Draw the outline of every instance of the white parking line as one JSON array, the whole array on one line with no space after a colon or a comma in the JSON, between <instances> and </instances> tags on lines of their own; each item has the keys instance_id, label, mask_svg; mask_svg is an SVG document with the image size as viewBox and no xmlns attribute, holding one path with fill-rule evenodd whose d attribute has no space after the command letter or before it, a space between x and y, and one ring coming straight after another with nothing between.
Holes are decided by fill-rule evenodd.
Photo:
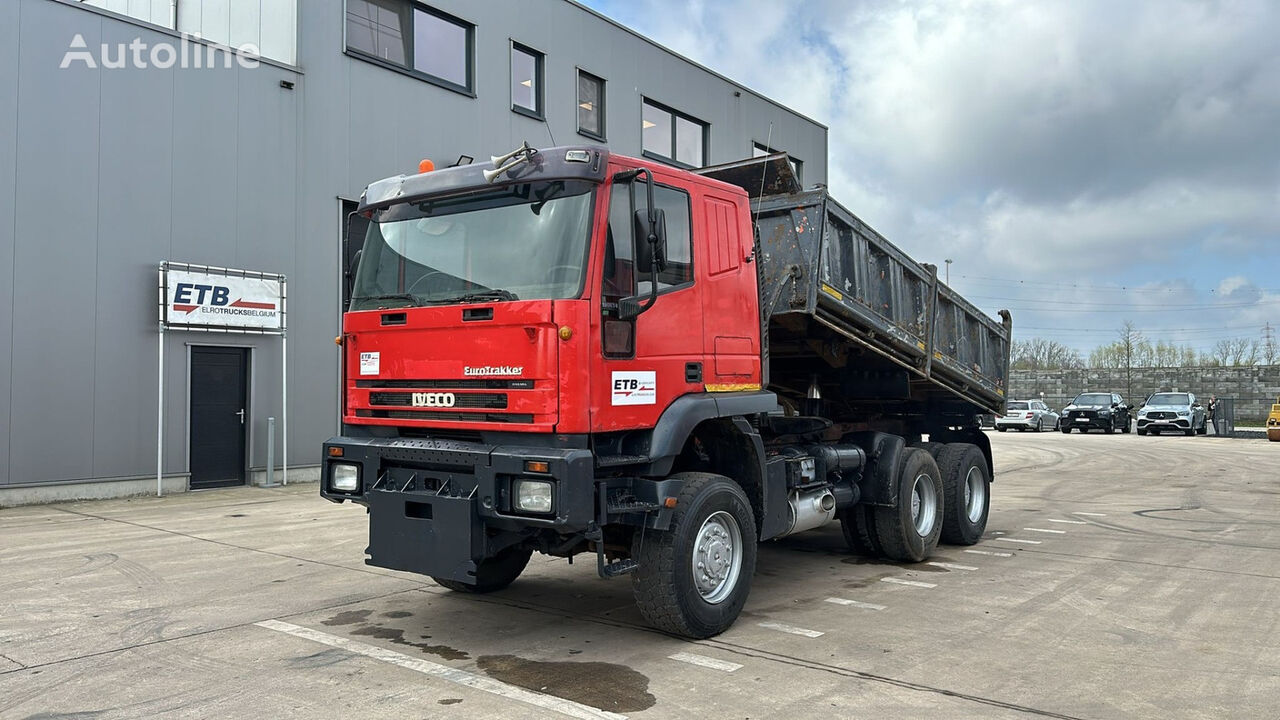
<instances>
[{"instance_id":1,"label":"white parking line","mask_svg":"<svg viewBox=\"0 0 1280 720\"><path fill-rule=\"evenodd\" d=\"M928 565L953 570L974 571L979 569L978 567L944 562L929 562Z\"/></svg>"},{"instance_id":2,"label":"white parking line","mask_svg":"<svg viewBox=\"0 0 1280 720\"><path fill-rule=\"evenodd\" d=\"M447 681L577 718L592 719L626 720L626 716L602 710L575 702L527 690L489 678L425 660L410 657L394 651L284 622L273 620L257 622L257 626L281 632L364 656Z\"/></svg>"},{"instance_id":3,"label":"white parking line","mask_svg":"<svg viewBox=\"0 0 1280 720\"><path fill-rule=\"evenodd\" d=\"M887 577L879 579L882 582L915 587L928 588L934 588L938 586L936 584L918 581L904 579L893 577Z\"/></svg>"},{"instance_id":4,"label":"white parking line","mask_svg":"<svg viewBox=\"0 0 1280 720\"><path fill-rule=\"evenodd\" d=\"M762 622L758 626L768 629L776 630L781 632L803 636L811 638L816 638L825 634L824 632L800 628L780 623L768 622Z\"/></svg>"},{"instance_id":5,"label":"white parking line","mask_svg":"<svg viewBox=\"0 0 1280 720\"><path fill-rule=\"evenodd\" d=\"M994 538L1002 541L1026 544L1042 544L1042 541L1029 540L1017 538L1007 537Z\"/></svg>"},{"instance_id":6,"label":"white parking line","mask_svg":"<svg viewBox=\"0 0 1280 720\"><path fill-rule=\"evenodd\" d=\"M972 554L984 555L984 556L1007 557L1013 557L1013 553L967 549L963 551Z\"/></svg>"},{"instance_id":7,"label":"white parking line","mask_svg":"<svg viewBox=\"0 0 1280 720\"><path fill-rule=\"evenodd\" d=\"M730 673L742 668L743 665L704 656L688 653L681 652L669 656L669 659Z\"/></svg>"},{"instance_id":8,"label":"white parking line","mask_svg":"<svg viewBox=\"0 0 1280 720\"><path fill-rule=\"evenodd\" d=\"M1083 525L1087 525L1088 523L1084 521L1073 520L1059 519L1050 518L1047 522L1064 524Z\"/></svg>"},{"instance_id":9,"label":"white parking line","mask_svg":"<svg viewBox=\"0 0 1280 720\"><path fill-rule=\"evenodd\" d=\"M886 606L841 598L831 597L825 599L825 602L841 605L848 606L877 611L886 609Z\"/></svg>"},{"instance_id":10,"label":"white parking line","mask_svg":"<svg viewBox=\"0 0 1280 720\"><path fill-rule=\"evenodd\" d=\"M1066 531L1060 530L1050 529L1046 529L1030 527L1025 527L1024 530L1029 531L1052 534L1066 534Z\"/></svg>"},{"instance_id":11,"label":"white parking line","mask_svg":"<svg viewBox=\"0 0 1280 720\"><path fill-rule=\"evenodd\" d=\"M1098 517L1106 517L1106 513L1083 512L1079 511L1078 512L1074 512L1071 514L1083 516Z\"/></svg>"}]
</instances>

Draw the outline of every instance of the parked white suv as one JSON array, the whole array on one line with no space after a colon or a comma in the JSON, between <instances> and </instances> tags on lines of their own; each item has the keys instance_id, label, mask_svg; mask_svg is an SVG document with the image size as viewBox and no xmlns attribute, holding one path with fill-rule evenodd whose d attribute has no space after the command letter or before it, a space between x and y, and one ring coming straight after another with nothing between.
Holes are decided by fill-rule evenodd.
<instances>
[{"instance_id":1,"label":"parked white suv","mask_svg":"<svg viewBox=\"0 0 1280 720\"><path fill-rule=\"evenodd\" d=\"M1007 405L1006 414L995 419L995 426L998 431L1003 432L1010 428L1015 428L1021 431L1032 430L1039 432L1043 430L1058 430L1060 416L1040 400L1030 400L1028 401L1009 401Z\"/></svg>"}]
</instances>

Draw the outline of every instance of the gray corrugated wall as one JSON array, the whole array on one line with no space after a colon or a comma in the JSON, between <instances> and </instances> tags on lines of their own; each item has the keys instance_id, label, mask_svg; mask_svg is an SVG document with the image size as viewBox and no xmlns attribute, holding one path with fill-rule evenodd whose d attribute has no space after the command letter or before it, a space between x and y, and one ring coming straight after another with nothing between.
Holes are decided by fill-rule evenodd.
<instances>
[{"instance_id":1,"label":"gray corrugated wall","mask_svg":"<svg viewBox=\"0 0 1280 720\"><path fill-rule=\"evenodd\" d=\"M546 52L546 108L558 144L590 142L576 131L576 67L607 79L606 125L612 150L639 155L642 94L711 123L711 162L748 157L752 140L765 142L773 120L772 143L804 160L806 183L826 182L826 130L718 78L563 0L488 2L439 1L430 4L476 24L476 91L473 99L344 55L342 0L306 0L299 10L299 73L266 64L256 70L58 70L62 56L77 31L89 44L174 41L172 36L54 0L0 1L0 277L15 279L0 289L0 337L13 340L0 356L0 484L140 476L154 473L156 352L155 273L162 259L283 272L289 276L290 464L317 463L319 443L336 428L337 364L339 196L354 198L372 180L412 170L424 156L446 165L463 152L482 160L527 140L538 146L551 143L546 125L509 111L509 40ZM265 418L280 415L279 342L276 338L174 332L166 339L166 473L186 471L187 343L252 345L251 465L265 463ZM297 83L293 91L279 87L283 78Z\"/></svg>"},{"instance_id":2,"label":"gray corrugated wall","mask_svg":"<svg viewBox=\"0 0 1280 720\"><path fill-rule=\"evenodd\" d=\"M12 282L15 247L15 204L17 133L17 72L19 52L19 31L20 3L0 3L0 460L0 484L7 484L9 479L11 420L11 374L13 357L12 334L14 291Z\"/></svg>"}]
</instances>

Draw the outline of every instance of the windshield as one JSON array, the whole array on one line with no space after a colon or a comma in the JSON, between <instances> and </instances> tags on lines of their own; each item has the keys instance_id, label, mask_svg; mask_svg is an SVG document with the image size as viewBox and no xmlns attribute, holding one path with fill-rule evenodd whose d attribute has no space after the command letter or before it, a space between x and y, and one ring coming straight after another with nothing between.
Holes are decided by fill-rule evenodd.
<instances>
[{"instance_id":1,"label":"windshield","mask_svg":"<svg viewBox=\"0 0 1280 720\"><path fill-rule=\"evenodd\" d=\"M1147 404L1152 405L1174 405L1185 406L1190 404L1188 395L1183 393L1161 393L1152 395Z\"/></svg>"},{"instance_id":2,"label":"windshield","mask_svg":"<svg viewBox=\"0 0 1280 720\"><path fill-rule=\"evenodd\" d=\"M1019 410L1024 411L1029 410L1028 403L1024 402L1008 402L1007 409L1011 411Z\"/></svg>"},{"instance_id":3,"label":"windshield","mask_svg":"<svg viewBox=\"0 0 1280 720\"><path fill-rule=\"evenodd\" d=\"M374 212L359 261L350 309L357 310L459 302L571 298L581 294L592 208L592 183L573 181L558 181L511 186L462 197L432 199L394 206Z\"/></svg>"},{"instance_id":4,"label":"windshield","mask_svg":"<svg viewBox=\"0 0 1280 720\"><path fill-rule=\"evenodd\" d=\"M1082 405L1086 406L1090 405L1107 406L1111 405L1111 395L1103 393L1089 393L1079 395L1074 402L1075 405Z\"/></svg>"}]
</instances>

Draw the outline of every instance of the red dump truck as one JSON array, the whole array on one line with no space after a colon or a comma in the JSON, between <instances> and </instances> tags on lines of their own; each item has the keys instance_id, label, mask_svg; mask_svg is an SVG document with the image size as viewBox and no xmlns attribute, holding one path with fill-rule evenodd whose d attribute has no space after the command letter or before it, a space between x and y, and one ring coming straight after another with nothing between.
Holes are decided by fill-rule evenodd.
<instances>
[{"instance_id":1,"label":"red dump truck","mask_svg":"<svg viewBox=\"0 0 1280 720\"><path fill-rule=\"evenodd\" d=\"M369 224L343 329L342 435L325 442L322 497L366 505L369 521L368 565L424 574L456 592L485 593L510 586L535 552L567 558L589 553L604 578L630 574L639 611L658 629L697 638L719 634L733 623L747 600L759 543L840 521L852 549L901 561L924 561L939 541L972 545L984 532L990 500L992 453L976 417L1003 413L1011 328L1008 312L995 322L938 281L935 266L918 264L819 189L801 190L784 154L689 172L587 146L535 149L526 145L491 162L386 179L368 186L356 214Z\"/></svg>"}]
</instances>

